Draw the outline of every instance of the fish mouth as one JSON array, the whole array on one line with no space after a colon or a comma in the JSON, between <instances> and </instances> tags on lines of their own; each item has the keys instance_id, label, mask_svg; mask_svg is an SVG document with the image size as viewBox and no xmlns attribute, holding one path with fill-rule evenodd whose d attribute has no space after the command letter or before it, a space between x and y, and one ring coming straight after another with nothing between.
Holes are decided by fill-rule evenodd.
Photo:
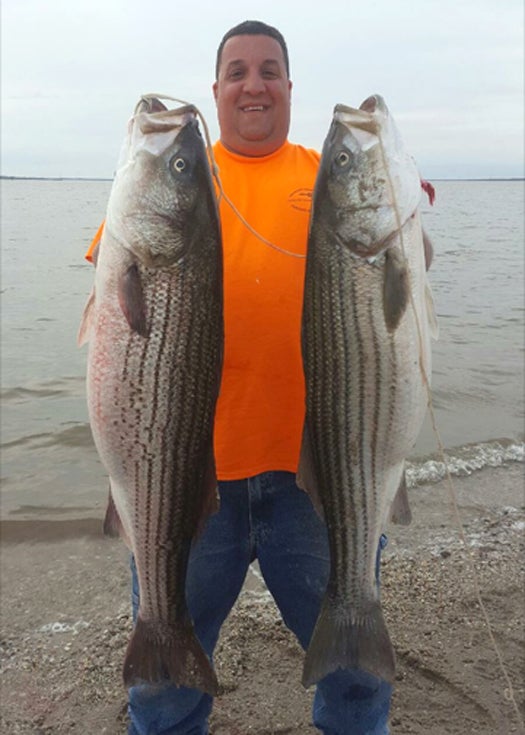
<instances>
[{"instance_id":1,"label":"fish mouth","mask_svg":"<svg viewBox=\"0 0 525 735\"><path fill-rule=\"evenodd\" d=\"M335 104L334 113L340 112L349 114L356 113L360 111L372 114L378 109L384 109L385 105L383 98L377 94L371 95L362 102L358 109L342 104Z\"/></svg>"},{"instance_id":2,"label":"fish mouth","mask_svg":"<svg viewBox=\"0 0 525 735\"><path fill-rule=\"evenodd\" d=\"M197 120L197 109L192 105L183 105L183 106L168 110L162 110L151 112L144 111L139 113L135 116L140 130L144 134L166 132L184 127L189 123Z\"/></svg>"},{"instance_id":3,"label":"fish mouth","mask_svg":"<svg viewBox=\"0 0 525 735\"><path fill-rule=\"evenodd\" d=\"M375 94L365 99L359 108L353 108L343 104L337 104L334 108L333 119L343 124L351 130L357 130L377 136L381 128L380 117L388 115L388 110L381 95Z\"/></svg>"},{"instance_id":4,"label":"fish mouth","mask_svg":"<svg viewBox=\"0 0 525 735\"><path fill-rule=\"evenodd\" d=\"M334 114L340 113L350 115L364 113L373 114L377 112L381 112L385 113L387 109L386 105L382 96L378 94L373 94L365 99L357 109L340 103L335 105L334 110Z\"/></svg>"},{"instance_id":5,"label":"fish mouth","mask_svg":"<svg viewBox=\"0 0 525 735\"><path fill-rule=\"evenodd\" d=\"M341 104L336 104L334 108L334 116L338 119L345 115L351 115L358 114L361 110L358 108L354 108L347 105Z\"/></svg>"}]
</instances>

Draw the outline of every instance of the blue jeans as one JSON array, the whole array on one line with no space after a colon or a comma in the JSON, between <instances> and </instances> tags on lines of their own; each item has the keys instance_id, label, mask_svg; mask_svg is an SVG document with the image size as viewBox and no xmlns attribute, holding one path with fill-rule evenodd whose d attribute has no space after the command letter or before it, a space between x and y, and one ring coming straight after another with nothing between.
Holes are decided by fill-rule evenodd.
<instances>
[{"instance_id":1,"label":"blue jeans","mask_svg":"<svg viewBox=\"0 0 525 735\"><path fill-rule=\"evenodd\" d=\"M307 648L317 617L328 578L330 564L326 529L305 493L296 486L294 474L286 472L268 472L246 480L219 482L220 511L209 519L203 533L191 549L186 588L188 605L197 634L207 654L211 657L222 625L239 595L250 563L257 558L264 579L279 608L285 623L295 634L303 648ZM388 683L359 670L344 671L340 670L319 681L313 707L313 724L325 735L385 735L389 732L387 723L392 687ZM141 685L129 689L130 735L208 735L207 721L212 708L212 697L199 691L167 685L161 688ZM139 593L136 570L132 559L134 619L138 610Z\"/></svg>"}]
</instances>

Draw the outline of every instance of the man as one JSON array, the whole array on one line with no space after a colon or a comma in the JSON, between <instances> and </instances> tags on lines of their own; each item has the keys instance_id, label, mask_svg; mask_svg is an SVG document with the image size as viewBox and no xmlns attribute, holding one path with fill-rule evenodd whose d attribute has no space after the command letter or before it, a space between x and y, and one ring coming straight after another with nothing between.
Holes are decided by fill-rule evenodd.
<instances>
[{"instance_id":1,"label":"man","mask_svg":"<svg viewBox=\"0 0 525 735\"><path fill-rule=\"evenodd\" d=\"M214 150L224 190L256 232L286 252L276 251L252 234L223 200L220 209L224 248L225 348L223 375L215 425L215 448L221 510L211 518L191 551L186 592L189 609L204 650L211 656L222 626L240 591L250 563L255 559L286 623L306 649L314 627L329 574L329 555L326 531L307 495L295 485L304 414L304 386L300 342L304 257L306 246L310 203L320 155L289 142L291 87L287 47L278 30L256 21L247 21L227 32L218 49L214 90L221 137ZM338 671L318 683L313 710L313 722L324 735L385 734L392 686L363 671ZM169 686L160 689L144 685L132 687L129 694L130 735L206 735L213 699L200 691ZM138 608L139 593L136 572L132 562L134 615Z\"/></svg>"}]
</instances>

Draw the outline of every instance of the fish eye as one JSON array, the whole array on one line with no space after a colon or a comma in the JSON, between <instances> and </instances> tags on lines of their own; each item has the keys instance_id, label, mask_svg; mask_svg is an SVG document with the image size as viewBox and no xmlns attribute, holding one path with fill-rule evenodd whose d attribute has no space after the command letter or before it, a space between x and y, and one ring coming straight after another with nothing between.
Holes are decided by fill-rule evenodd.
<instances>
[{"instance_id":1,"label":"fish eye","mask_svg":"<svg viewBox=\"0 0 525 735\"><path fill-rule=\"evenodd\" d=\"M178 173L180 173L184 171L186 167L186 163L184 159L179 157L172 161L171 166L174 171Z\"/></svg>"},{"instance_id":2,"label":"fish eye","mask_svg":"<svg viewBox=\"0 0 525 735\"><path fill-rule=\"evenodd\" d=\"M336 161L339 166L343 167L347 165L350 161L350 157L349 153L343 150L338 153L336 157Z\"/></svg>"}]
</instances>

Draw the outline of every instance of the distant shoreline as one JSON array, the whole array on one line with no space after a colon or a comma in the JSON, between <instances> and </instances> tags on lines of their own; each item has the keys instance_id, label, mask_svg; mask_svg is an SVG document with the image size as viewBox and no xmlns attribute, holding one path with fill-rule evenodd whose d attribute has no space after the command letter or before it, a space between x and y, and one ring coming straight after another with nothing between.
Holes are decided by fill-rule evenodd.
<instances>
[{"instance_id":1,"label":"distant shoreline","mask_svg":"<svg viewBox=\"0 0 525 735\"><path fill-rule=\"evenodd\" d=\"M38 181L112 181L114 178L96 177L48 177L26 176L18 176L0 175L0 180L15 180ZM431 177L433 181L455 181L459 182L480 181L480 182L525 181L525 177L486 177L474 178L470 177L464 178L443 178Z\"/></svg>"},{"instance_id":2,"label":"distant shoreline","mask_svg":"<svg viewBox=\"0 0 525 735\"><path fill-rule=\"evenodd\" d=\"M48 177L26 176L16 176L0 175L0 180L15 180L38 181L112 181L112 178L94 177Z\"/></svg>"}]
</instances>

